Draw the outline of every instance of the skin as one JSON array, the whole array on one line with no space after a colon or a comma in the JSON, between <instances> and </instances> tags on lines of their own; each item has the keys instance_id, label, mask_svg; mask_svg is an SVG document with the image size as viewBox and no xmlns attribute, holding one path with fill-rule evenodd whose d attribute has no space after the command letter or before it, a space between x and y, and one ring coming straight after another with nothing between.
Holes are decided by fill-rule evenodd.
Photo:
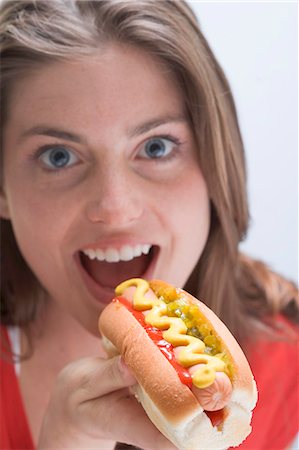
<instances>
[{"instance_id":1,"label":"skin","mask_svg":"<svg viewBox=\"0 0 299 450\"><path fill-rule=\"evenodd\" d=\"M119 440L150 449L153 441L159 449L172 447L152 425L126 388L136 382L125 366L119 364L119 358L106 362L98 337L97 324L98 317L113 292L104 289L98 299L90 293L79 274L74 256L81 249L96 243L100 246L151 243L159 247L159 256L150 277L164 279L178 287L184 284L201 254L207 239L210 223L209 198L206 185L198 163L196 146L186 116L183 97L173 76L161 63L140 49L117 44L110 44L98 54L75 61L53 63L32 73L14 86L3 136L4 162L4 186L0 201L1 216L12 221L18 244L26 260L49 293L49 302L32 328L34 339L35 353L29 361L22 363L20 382L26 408L34 437L40 448L98 446L101 439L104 448L113 448L113 441ZM48 154L40 150L44 145L65 147L71 153L71 163L65 168L49 168ZM169 158L150 159L145 152L145 145L151 138L169 136L165 142ZM76 136L76 141L68 136L50 137L43 131L31 128L39 127L63 130ZM53 388L52 397L44 393ZM35 398L42 398L37 405Z\"/></svg>"}]
</instances>

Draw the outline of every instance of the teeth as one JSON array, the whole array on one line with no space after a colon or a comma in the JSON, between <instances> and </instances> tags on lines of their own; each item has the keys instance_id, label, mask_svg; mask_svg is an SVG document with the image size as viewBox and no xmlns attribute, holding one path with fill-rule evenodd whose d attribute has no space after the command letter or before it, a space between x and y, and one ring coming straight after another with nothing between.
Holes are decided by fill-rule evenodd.
<instances>
[{"instance_id":1,"label":"teeth","mask_svg":"<svg viewBox=\"0 0 299 450\"><path fill-rule=\"evenodd\" d=\"M128 245L123 246L120 250L113 248L109 248L105 250L99 249L93 250L95 249L89 249L83 250L83 253L91 259L96 259L100 261L105 261L111 263L122 261L129 261L136 257L138 257L143 254L147 255L149 252L152 246L148 244L144 244L142 245L137 245L133 247Z\"/></svg>"},{"instance_id":2,"label":"teeth","mask_svg":"<svg viewBox=\"0 0 299 450\"><path fill-rule=\"evenodd\" d=\"M119 252L117 250L110 248L105 251L105 259L106 261L111 263L114 262L119 262L120 258L119 257Z\"/></svg>"},{"instance_id":3,"label":"teeth","mask_svg":"<svg viewBox=\"0 0 299 450\"><path fill-rule=\"evenodd\" d=\"M132 247L125 245L127 246L123 246L120 251L120 260L125 261L129 261L133 259L134 257L134 251Z\"/></svg>"},{"instance_id":4,"label":"teeth","mask_svg":"<svg viewBox=\"0 0 299 450\"><path fill-rule=\"evenodd\" d=\"M148 254L151 248L151 245L148 245L146 244L142 246L142 253L147 254Z\"/></svg>"},{"instance_id":5,"label":"teeth","mask_svg":"<svg viewBox=\"0 0 299 450\"><path fill-rule=\"evenodd\" d=\"M102 261L106 260L105 259L105 254L102 250L98 249L95 252L95 256L97 260Z\"/></svg>"}]
</instances>

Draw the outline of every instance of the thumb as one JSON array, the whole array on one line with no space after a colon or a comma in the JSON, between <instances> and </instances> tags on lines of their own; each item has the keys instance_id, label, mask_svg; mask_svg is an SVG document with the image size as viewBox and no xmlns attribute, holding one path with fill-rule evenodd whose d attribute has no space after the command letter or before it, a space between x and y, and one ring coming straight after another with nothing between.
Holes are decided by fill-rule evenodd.
<instances>
[{"instance_id":1,"label":"thumb","mask_svg":"<svg viewBox=\"0 0 299 450\"><path fill-rule=\"evenodd\" d=\"M136 380L125 363L121 356L116 356L108 360L97 357L84 358L70 364L64 368L59 377L59 385L75 395L77 403L97 398L123 388L136 384Z\"/></svg>"},{"instance_id":2,"label":"thumb","mask_svg":"<svg viewBox=\"0 0 299 450\"><path fill-rule=\"evenodd\" d=\"M89 398L93 399L130 386L136 384L136 380L125 363L121 356L116 356L107 360L99 360L96 358L90 362L90 372L88 373L89 379L87 384L83 388L85 392L90 394Z\"/></svg>"},{"instance_id":3,"label":"thumb","mask_svg":"<svg viewBox=\"0 0 299 450\"><path fill-rule=\"evenodd\" d=\"M112 357L110 369L108 365L108 372L114 377L117 388L120 388L132 386L137 383L137 382L134 376L127 365L126 364L124 360L121 356L117 356L113 358Z\"/></svg>"}]
</instances>

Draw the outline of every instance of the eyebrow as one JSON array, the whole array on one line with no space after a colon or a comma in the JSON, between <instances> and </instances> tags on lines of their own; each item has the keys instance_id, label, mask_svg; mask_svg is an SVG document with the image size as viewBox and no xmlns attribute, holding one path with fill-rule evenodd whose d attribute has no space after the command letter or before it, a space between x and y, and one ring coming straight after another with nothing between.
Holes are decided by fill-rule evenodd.
<instances>
[{"instance_id":1,"label":"eyebrow","mask_svg":"<svg viewBox=\"0 0 299 450\"><path fill-rule=\"evenodd\" d=\"M187 123L187 119L185 115L179 114L181 115L169 115L158 117L129 129L128 133L130 137L139 136L137 135L143 134L159 126L170 123L183 122Z\"/></svg>"},{"instance_id":2,"label":"eyebrow","mask_svg":"<svg viewBox=\"0 0 299 450\"><path fill-rule=\"evenodd\" d=\"M85 143L86 141L84 138L77 134L64 130L58 128L54 128L42 125L38 125L31 128L27 130L21 134L20 139L21 140L28 137L38 135L42 136L43 135L45 136L54 137L62 139L71 141L77 143Z\"/></svg>"},{"instance_id":3,"label":"eyebrow","mask_svg":"<svg viewBox=\"0 0 299 450\"><path fill-rule=\"evenodd\" d=\"M77 143L87 143L86 139L78 134L65 130L57 128L50 127L45 125L37 125L27 130L20 135L20 141L28 137L37 135L40 136L46 136L58 138L66 140ZM136 126L128 129L128 133L129 137L137 136L145 133L157 127L168 123L183 122L187 122L186 116L182 115L168 115L164 116L158 117Z\"/></svg>"}]
</instances>

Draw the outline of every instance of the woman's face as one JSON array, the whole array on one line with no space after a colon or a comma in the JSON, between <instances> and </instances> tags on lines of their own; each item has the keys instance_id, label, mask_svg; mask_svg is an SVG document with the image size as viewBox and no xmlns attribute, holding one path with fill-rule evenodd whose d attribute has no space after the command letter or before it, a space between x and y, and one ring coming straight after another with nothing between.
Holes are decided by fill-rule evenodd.
<instances>
[{"instance_id":1,"label":"woman's face","mask_svg":"<svg viewBox=\"0 0 299 450\"><path fill-rule=\"evenodd\" d=\"M1 202L2 216L11 219L18 244L26 260L51 296L87 329L96 333L98 315L113 295L113 288L120 282L130 277L159 278L179 286L185 283L202 252L208 236L210 216L207 187L197 160L197 150L187 118L181 93L171 73L153 57L136 48L110 44L98 55L77 61L51 64L31 74L16 85L11 97L9 116L4 132L4 196Z\"/></svg>"}]
</instances>

